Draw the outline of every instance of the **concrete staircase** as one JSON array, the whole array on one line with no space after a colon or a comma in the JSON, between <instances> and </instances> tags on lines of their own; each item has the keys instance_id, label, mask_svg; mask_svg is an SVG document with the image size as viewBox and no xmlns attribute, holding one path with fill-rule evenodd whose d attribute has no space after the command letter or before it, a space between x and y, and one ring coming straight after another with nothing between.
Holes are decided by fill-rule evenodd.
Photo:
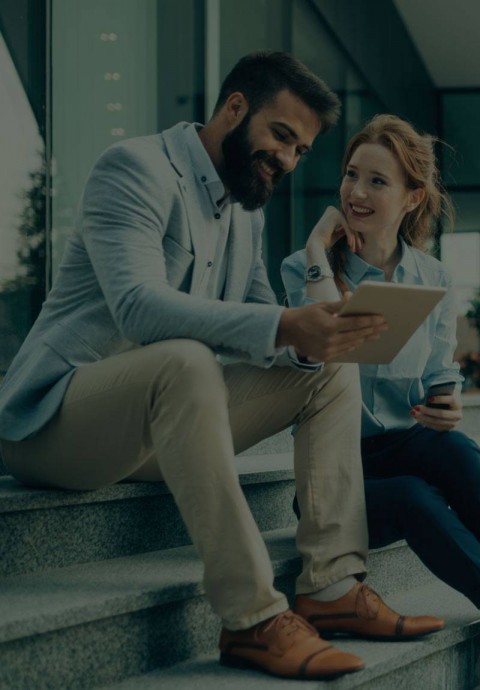
<instances>
[{"instance_id":1,"label":"concrete staircase","mask_svg":"<svg viewBox=\"0 0 480 690\"><path fill-rule=\"evenodd\" d=\"M205 600L201 584L201 567L185 532L172 497L163 484L122 484L97 492L66 492L30 490L6 476L0 478L0 530L2 555L0 577L0 690L151 689L181 690L291 688L305 688L305 682L276 679L257 672L226 669L217 663L219 624ZM433 613L447 618L447 629L417 642L387 643L342 640L339 645L362 656L367 662L366 670L328 682L309 682L308 687L335 689L395 690L473 690L480 681L480 613L466 599L432 577L403 542L370 553L368 582L403 613ZM294 494L290 435L284 433L257 446L237 459L241 483L270 551L279 588L292 597L294 581L300 567L294 544L295 518L290 506Z\"/></svg>"}]
</instances>

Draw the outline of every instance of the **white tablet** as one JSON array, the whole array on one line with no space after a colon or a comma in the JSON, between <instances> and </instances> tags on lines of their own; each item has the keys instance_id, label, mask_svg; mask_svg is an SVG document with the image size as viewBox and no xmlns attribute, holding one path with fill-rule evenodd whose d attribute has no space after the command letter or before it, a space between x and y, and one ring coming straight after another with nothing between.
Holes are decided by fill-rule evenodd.
<instances>
[{"instance_id":1,"label":"white tablet","mask_svg":"<svg viewBox=\"0 0 480 690\"><path fill-rule=\"evenodd\" d=\"M357 288L348 302L339 313L339 317L349 315L380 314L384 316L389 327L388 331L383 332L378 340L366 342L350 352L336 358L331 361L379 364L388 363L392 360L446 293L446 288L410 285L394 283L384 283L372 281L364 281Z\"/></svg>"}]
</instances>

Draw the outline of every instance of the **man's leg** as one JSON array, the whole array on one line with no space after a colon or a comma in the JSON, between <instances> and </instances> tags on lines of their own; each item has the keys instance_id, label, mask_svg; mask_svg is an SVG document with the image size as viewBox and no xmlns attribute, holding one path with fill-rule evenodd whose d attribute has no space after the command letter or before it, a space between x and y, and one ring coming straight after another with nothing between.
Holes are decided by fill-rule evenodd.
<instances>
[{"instance_id":1,"label":"man's leg","mask_svg":"<svg viewBox=\"0 0 480 690\"><path fill-rule=\"evenodd\" d=\"M207 595L228 629L245 628L287 607L286 600L272 588L273 576L265 547L241 491L233 461L234 454L296 422L298 426L295 442L295 473L305 515L299 534L299 548L304 558L303 591L314 591L349 574L364 573L367 538L359 447L359 395L357 369L353 366L330 365L315 374L277 366L267 370L245 365L220 366L208 348L194 341L180 340L154 344L80 368L73 378L60 412L36 437L19 443L9 464L15 476L26 482L75 489L92 489L125 479L165 479L173 493L192 538L204 560Z\"/></svg>"},{"instance_id":2,"label":"man's leg","mask_svg":"<svg viewBox=\"0 0 480 690\"><path fill-rule=\"evenodd\" d=\"M315 373L276 367L259 372L251 367L240 365L226 366L225 379L230 392L229 411L235 450L239 452L277 431L296 423L294 463L297 492L302 514L297 534L297 547L303 558L304 568L297 582L297 591L301 593L316 591L349 575L365 574L365 562L368 546L362 471L360 456L360 395L357 366L332 364Z\"/></svg>"},{"instance_id":3,"label":"man's leg","mask_svg":"<svg viewBox=\"0 0 480 690\"><path fill-rule=\"evenodd\" d=\"M224 382L223 370L208 347L195 341L177 340L153 344L79 368L73 378L60 411L36 437L17 443L5 444L7 464L14 476L29 484L75 489L95 489L141 473L140 468L153 455L158 468L154 479L164 479L172 492L193 541L204 563L206 592L214 610L229 629L246 628L289 608L285 597L274 589L272 568L265 545L243 495L233 461L234 453L227 406L228 392Z\"/></svg>"},{"instance_id":4,"label":"man's leg","mask_svg":"<svg viewBox=\"0 0 480 690\"><path fill-rule=\"evenodd\" d=\"M367 540L364 490L360 456L360 394L357 367L350 365L328 365L318 373L303 373L293 369L275 368L260 372L242 364L226 368L225 377L230 396L229 407L230 420L236 453L294 422L297 426L295 442L295 469L297 488L302 513L296 542L303 557L304 569L297 582L296 612L313 621L320 633L324 625L329 631L352 632L361 635L398 639L417 636L440 629L444 625L443 620L429 616L405 617L388 608L372 590L358 582L344 595L334 601L318 601L302 594L324 594L316 592L353 575L364 575ZM352 617L351 610L359 612Z\"/></svg>"},{"instance_id":5,"label":"man's leg","mask_svg":"<svg viewBox=\"0 0 480 690\"><path fill-rule=\"evenodd\" d=\"M358 657L339 651L318 637L314 629L300 617L288 611L285 597L273 589L273 573L264 543L243 496L233 462L234 451L230 426L241 417L244 432L238 449L289 425L298 409L298 402L306 406L314 379L301 374L294 375L296 403L278 406L278 411L265 416L264 424L253 423L244 428L249 399L254 398L257 411L266 402L277 407L271 396L282 377L282 369L273 374L245 366L242 392L232 386L233 410L230 418L227 404L229 387L225 385L222 369L209 349L199 343L184 340L159 343L78 369L59 414L35 438L7 446L8 465L17 478L29 483L76 489L95 488L127 478L165 479L175 498L190 534L204 562L206 592L212 606L225 623L220 642L221 658L227 664L255 665L275 674L305 678L323 678L360 669L364 664ZM256 383L257 378L265 380L259 388ZM282 398L290 397L284 386ZM304 378L303 386L298 385L298 378ZM239 418L235 409L243 409Z\"/></svg>"}]
</instances>

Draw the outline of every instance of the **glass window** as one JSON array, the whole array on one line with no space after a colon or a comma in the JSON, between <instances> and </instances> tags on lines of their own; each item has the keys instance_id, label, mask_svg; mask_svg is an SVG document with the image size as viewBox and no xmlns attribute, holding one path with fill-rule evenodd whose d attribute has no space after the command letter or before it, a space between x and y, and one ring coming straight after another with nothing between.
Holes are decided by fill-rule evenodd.
<instances>
[{"instance_id":1,"label":"glass window","mask_svg":"<svg viewBox=\"0 0 480 690\"><path fill-rule=\"evenodd\" d=\"M39 23L33 36L30 21L13 2L5 2L0 9L0 127L2 135L2 155L0 159L0 206L2 210L0 224L0 374L4 374L10 362L19 348L40 308L45 296L45 221L46 205L44 149L44 98L45 77L36 71L36 62L43 64L44 51L43 47L42 2L37 5Z\"/></svg>"},{"instance_id":2,"label":"glass window","mask_svg":"<svg viewBox=\"0 0 480 690\"><path fill-rule=\"evenodd\" d=\"M339 202L338 192L341 181L341 164L346 144L351 135L361 127L364 122L376 113L383 110L381 103L358 73L346 54L342 50L315 8L305 0L301 0L294 5L293 40L293 49L296 55L327 83L330 88L337 93L342 103L342 109L339 124L324 136L319 136L314 146L314 150L301 167L295 172L292 189L294 210L291 250L300 248L304 245L310 231L315 223L328 205L338 206Z\"/></svg>"},{"instance_id":3,"label":"glass window","mask_svg":"<svg viewBox=\"0 0 480 690\"><path fill-rule=\"evenodd\" d=\"M469 302L473 297L480 284L480 232L457 232L453 233L444 233L441 237L441 248L442 262L451 274L459 300L459 313L465 314L469 307Z\"/></svg>"},{"instance_id":4,"label":"glass window","mask_svg":"<svg viewBox=\"0 0 480 690\"><path fill-rule=\"evenodd\" d=\"M454 150L446 148L444 152L443 175L445 184L451 188L455 187L472 186L480 187L480 139L478 135L480 116L480 91L457 91L443 93L441 101L442 105L442 135L444 139Z\"/></svg>"},{"instance_id":5,"label":"glass window","mask_svg":"<svg viewBox=\"0 0 480 690\"><path fill-rule=\"evenodd\" d=\"M53 155L55 175L52 209L52 254L54 272L60 261L66 239L72 230L82 189L92 165L105 148L124 138L153 134L182 120L199 119L199 109L203 111L203 62L199 57L203 52L203 27L198 5L194 0L144 0L137 2L125 0L52 0L52 123Z\"/></svg>"},{"instance_id":6,"label":"glass window","mask_svg":"<svg viewBox=\"0 0 480 690\"><path fill-rule=\"evenodd\" d=\"M476 231L480 232L480 190L477 192L465 192L451 191L450 196L455 208L455 228L456 232L465 232ZM479 188L480 186L480 176L479 178Z\"/></svg>"},{"instance_id":7,"label":"glass window","mask_svg":"<svg viewBox=\"0 0 480 690\"><path fill-rule=\"evenodd\" d=\"M155 133L180 121L205 121L205 82L210 91L242 55L254 50L287 50L294 53L326 81L343 101L340 125L316 141L312 156L281 184L266 209L265 257L273 287L281 295L279 266L283 257L303 244L313 225L328 204L337 204L341 160L347 138L369 117L385 109L355 65L310 0L229 0L47 0L51 10L51 45L46 46L45 0L21 4L29 10L20 12L18 0L2 0L0 5L1 123L8 149L2 161L2 225L0 263L0 336L2 340L1 372L25 336L45 294L45 249L51 250L53 275L61 258L67 236L72 232L81 192L93 163L106 147L124 138ZM45 136L45 85L48 76L52 99L47 131L51 131L51 158L48 162L50 198L45 192L44 140ZM46 52L51 53L51 75L45 75ZM214 41L203 38L213 25ZM51 219L51 227L46 227L46 215ZM46 201L51 198L51 214Z\"/></svg>"}]
</instances>

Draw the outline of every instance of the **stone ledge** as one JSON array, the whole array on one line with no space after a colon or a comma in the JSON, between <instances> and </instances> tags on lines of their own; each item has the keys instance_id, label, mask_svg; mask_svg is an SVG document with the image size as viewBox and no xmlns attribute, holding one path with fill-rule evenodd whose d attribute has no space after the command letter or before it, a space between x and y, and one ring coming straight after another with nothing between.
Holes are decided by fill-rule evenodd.
<instances>
[{"instance_id":1,"label":"stone ledge","mask_svg":"<svg viewBox=\"0 0 480 690\"><path fill-rule=\"evenodd\" d=\"M202 576L202 565L192 545L48 570L38 573L1 578L0 597L0 642L7 641L86 623L145 609L187 600L203 595ZM292 583L301 570L301 561L295 546L295 526L270 531L263 534L272 562L276 578L290 577ZM400 569L398 560L409 554L424 568L401 541L389 547L372 551L369 556L372 586L377 587L383 575L382 570L390 570L392 581ZM415 563L407 563L408 577L413 584ZM396 561L390 563L392 555Z\"/></svg>"},{"instance_id":2,"label":"stone ledge","mask_svg":"<svg viewBox=\"0 0 480 690\"><path fill-rule=\"evenodd\" d=\"M438 633L415 641L393 642L376 642L339 638L334 643L344 650L360 656L366 661L366 668L360 672L330 681L310 681L307 688L331 690L351 690L358 688L385 690L392 688L445 688L470 687L462 684L450 685L446 679L444 664L441 660L441 655L459 645L475 641L478 653L480 630L479 612L464 597L438 581L408 592L389 597L388 604L403 613L422 613L443 616L447 622L446 628ZM228 669L219 665L217 653L200 657L169 668L161 669L114 684L103 686L100 690L153 690L160 687L164 690L243 690L247 687L257 690L273 690L280 687L285 690L305 690L305 681L279 679L255 671ZM399 674L406 672L410 664L414 670L408 682L400 682ZM465 669L451 668L450 674L463 673Z\"/></svg>"},{"instance_id":3,"label":"stone ledge","mask_svg":"<svg viewBox=\"0 0 480 690\"><path fill-rule=\"evenodd\" d=\"M22 485L9 475L0 477L0 513L15 510L34 510L59 506L116 501L147 496L157 496L170 494L169 490L164 482L122 482L96 491L76 491L30 488ZM244 456L235 458L236 464L242 486L267 482L285 481L293 479L293 456L290 452L281 454Z\"/></svg>"}]
</instances>

